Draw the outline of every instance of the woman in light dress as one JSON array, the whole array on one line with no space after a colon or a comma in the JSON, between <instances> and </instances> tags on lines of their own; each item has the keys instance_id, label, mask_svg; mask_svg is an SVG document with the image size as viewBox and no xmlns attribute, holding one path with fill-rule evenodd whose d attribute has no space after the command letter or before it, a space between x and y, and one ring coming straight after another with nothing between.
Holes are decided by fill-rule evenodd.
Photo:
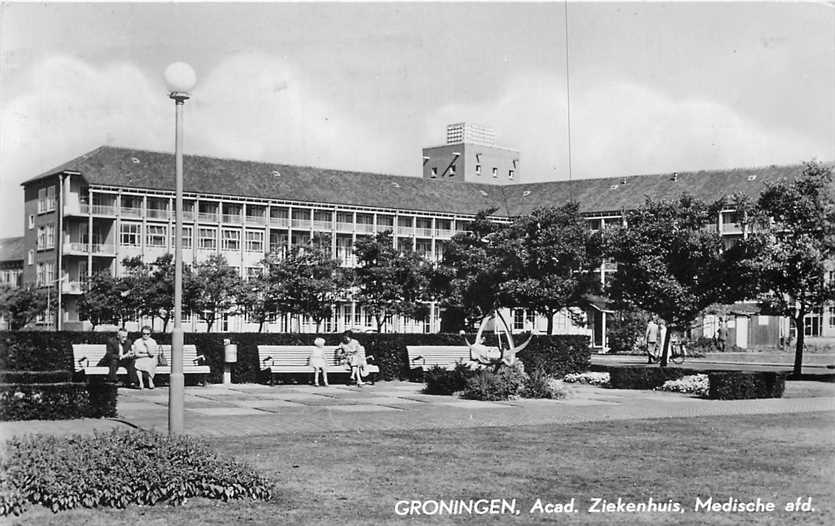
<instances>
[{"instance_id":1,"label":"woman in light dress","mask_svg":"<svg viewBox=\"0 0 835 526\"><path fill-rule=\"evenodd\" d=\"M314 369L314 385L319 386L319 373L321 372L324 386L329 386L327 373L326 362L324 355L324 350L325 341L322 337L314 339L314 347L309 358L309 365Z\"/></svg>"},{"instance_id":2,"label":"woman in light dress","mask_svg":"<svg viewBox=\"0 0 835 526\"><path fill-rule=\"evenodd\" d=\"M359 387L365 384L361 378L366 375L367 360L364 347L358 341L353 338L353 332L347 329L343 334L341 343L337 349L337 352L346 359L351 371L351 375L350 380L355 381Z\"/></svg>"},{"instance_id":3,"label":"woman in light dress","mask_svg":"<svg viewBox=\"0 0 835 526\"><path fill-rule=\"evenodd\" d=\"M132 352L135 359L134 365L137 374L139 389L143 389L143 377L147 376L149 389L155 389L154 382L153 383L157 362L157 356L159 352L159 347L156 341L151 338L151 328L148 326L142 326L141 337L134 342L132 346Z\"/></svg>"}]
</instances>

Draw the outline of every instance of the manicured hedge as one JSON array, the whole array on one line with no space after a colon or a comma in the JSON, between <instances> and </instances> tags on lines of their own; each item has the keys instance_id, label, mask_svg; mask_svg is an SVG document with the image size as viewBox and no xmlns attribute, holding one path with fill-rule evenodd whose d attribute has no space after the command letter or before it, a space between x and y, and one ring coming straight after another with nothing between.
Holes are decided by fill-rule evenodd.
<instances>
[{"instance_id":1,"label":"manicured hedge","mask_svg":"<svg viewBox=\"0 0 835 526\"><path fill-rule=\"evenodd\" d=\"M72 372L66 370L55 370L51 371L0 371L0 383L51 383L72 382Z\"/></svg>"},{"instance_id":2,"label":"manicured hedge","mask_svg":"<svg viewBox=\"0 0 835 526\"><path fill-rule=\"evenodd\" d=\"M668 380L676 380L686 375L695 374L693 370L677 368L652 366L633 367L613 367L609 370L610 374L610 388L624 389L651 390L661 386Z\"/></svg>"},{"instance_id":3,"label":"manicured hedge","mask_svg":"<svg viewBox=\"0 0 835 526\"><path fill-rule=\"evenodd\" d=\"M726 372L712 372L708 374L709 383L708 398L724 400L766 398L781 398L785 388L786 373L772 372L751 372L730 371Z\"/></svg>"},{"instance_id":4,"label":"manicured hedge","mask_svg":"<svg viewBox=\"0 0 835 526\"><path fill-rule=\"evenodd\" d=\"M0 384L0 421L23 420L53 420L89 417L94 418L116 416L117 389L115 385L102 383L96 384L63 382L43 384L33 383Z\"/></svg>"},{"instance_id":5,"label":"manicured hedge","mask_svg":"<svg viewBox=\"0 0 835 526\"><path fill-rule=\"evenodd\" d=\"M72 343L104 344L113 334L90 332L33 332L0 332L0 370L21 370L42 371L60 369L73 371ZM211 371L208 380L215 383L222 382L224 352L223 339L228 338L238 346L238 361L232 368L232 382L237 383L265 382L267 378L260 370L256 345L311 345L318 334L254 333L185 333L185 344L196 344L199 353L205 356ZM374 356L376 364L380 367L380 380L409 379L410 371L406 347L410 345L464 345L462 336L455 334L393 334L359 333L354 336L366 349L366 354ZM519 355L528 371L539 370L555 376L588 370L590 353L588 337L579 335L559 335L555 336L535 336L528 347ZM323 334L327 346L336 346L339 341L339 334ZM170 334L154 334L155 340L161 344L170 344ZM139 334L130 334L129 339L138 338ZM486 341L491 344L492 335Z\"/></svg>"}]
</instances>

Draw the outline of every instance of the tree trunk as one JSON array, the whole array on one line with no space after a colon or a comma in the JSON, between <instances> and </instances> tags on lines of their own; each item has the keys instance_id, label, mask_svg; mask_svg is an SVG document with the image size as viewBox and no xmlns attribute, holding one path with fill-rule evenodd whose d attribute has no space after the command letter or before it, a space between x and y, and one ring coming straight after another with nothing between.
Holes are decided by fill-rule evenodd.
<instances>
[{"instance_id":1,"label":"tree trunk","mask_svg":"<svg viewBox=\"0 0 835 526\"><path fill-rule=\"evenodd\" d=\"M206 319L207 325L207 333L211 333L212 328L214 323L214 318L210 318L212 319Z\"/></svg>"},{"instance_id":2,"label":"tree trunk","mask_svg":"<svg viewBox=\"0 0 835 526\"><path fill-rule=\"evenodd\" d=\"M554 313L550 312L546 313L547 319L547 325L546 332L549 336L553 334L554 323L553 325L553 319Z\"/></svg>"},{"instance_id":3,"label":"tree trunk","mask_svg":"<svg viewBox=\"0 0 835 526\"><path fill-rule=\"evenodd\" d=\"M378 333L382 333L382 329L385 322L385 317L382 317L378 315L375 315L375 319L377 323L377 331Z\"/></svg>"},{"instance_id":4,"label":"tree trunk","mask_svg":"<svg viewBox=\"0 0 835 526\"><path fill-rule=\"evenodd\" d=\"M793 369L793 376L798 377L802 374L802 365L804 345L804 337L805 339L803 323L804 313L800 312L797 318L794 319L797 332L796 346L795 351L795 357Z\"/></svg>"},{"instance_id":5,"label":"tree trunk","mask_svg":"<svg viewBox=\"0 0 835 526\"><path fill-rule=\"evenodd\" d=\"M165 333L167 330L167 326L170 320L170 317L161 317L163 324L162 332Z\"/></svg>"},{"instance_id":6,"label":"tree trunk","mask_svg":"<svg viewBox=\"0 0 835 526\"><path fill-rule=\"evenodd\" d=\"M659 364L660 367L665 367L668 365L669 351L669 343L671 339L672 329L668 327L665 333L664 341L662 343L662 351L661 358Z\"/></svg>"},{"instance_id":7,"label":"tree trunk","mask_svg":"<svg viewBox=\"0 0 835 526\"><path fill-rule=\"evenodd\" d=\"M261 333L263 329L263 326L265 321L263 317L262 316L259 320L259 324L258 333Z\"/></svg>"}]
</instances>

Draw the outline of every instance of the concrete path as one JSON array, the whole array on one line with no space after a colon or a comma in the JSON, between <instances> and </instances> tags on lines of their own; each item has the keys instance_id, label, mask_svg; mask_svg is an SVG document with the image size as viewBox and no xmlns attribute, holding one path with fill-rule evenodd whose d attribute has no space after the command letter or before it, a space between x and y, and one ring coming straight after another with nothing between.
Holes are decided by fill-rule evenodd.
<instances>
[{"instance_id":1,"label":"concrete path","mask_svg":"<svg viewBox=\"0 0 835 526\"><path fill-rule=\"evenodd\" d=\"M361 388L344 386L320 387L296 385L271 386L255 384L214 385L186 388L185 405L185 428L187 433L197 436L279 435L301 433L337 431L371 432L381 430L531 425L552 423L743 414L835 411L835 385L817 382L788 382L784 399L729 401L710 401L676 393L609 389L580 385L568 385L568 398L561 400L518 400L506 402L485 402L465 400L450 396L421 395L422 384L403 382L383 382ZM168 388L143 391L120 389L118 407L120 420L83 420L48 422L10 422L0 424L0 435L14 435L45 432L62 434L133 426L166 432Z\"/></svg>"},{"instance_id":2,"label":"concrete path","mask_svg":"<svg viewBox=\"0 0 835 526\"><path fill-rule=\"evenodd\" d=\"M670 362L669 366L701 370L735 370L792 372L794 357L792 353L765 352L747 352L745 353L708 353L704 357L694 358L687 358L685 362L679 365ZM835 376L835 354L828 353L810 354L804 357L804 363L802 369L803 375L816 376ZM647 358L642 355L595 354L591 356L591 365L596 366L637 365L647 365Z\"/></svg>"}]
</instances>

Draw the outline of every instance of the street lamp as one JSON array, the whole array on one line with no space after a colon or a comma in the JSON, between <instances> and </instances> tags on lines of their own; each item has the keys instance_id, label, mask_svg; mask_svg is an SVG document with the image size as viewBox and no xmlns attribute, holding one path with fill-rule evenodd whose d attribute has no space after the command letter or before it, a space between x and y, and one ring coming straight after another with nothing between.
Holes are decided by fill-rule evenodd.
<instances>
[{"instance_id":1,"label":"street lamp","mask_svg":"<svg viewBox=\"0 0 835 526\"><path fill-rule=\"evenodd\" d=\"M183 289L182 276L183 184L182 141L183 136L182 121L182 108L186 100L190 98L190 91L196 83L196 74L191 66L183 62L174 62L166 68L164 75L169 91L169 97L175 101L175 145L176 187L175 210L175 279L174 302L174 323L172 335L172 346L169 394L169 435L182 434L184 429L184 388L183 359L182 294Z\"/></svg>"}]
</instances>

